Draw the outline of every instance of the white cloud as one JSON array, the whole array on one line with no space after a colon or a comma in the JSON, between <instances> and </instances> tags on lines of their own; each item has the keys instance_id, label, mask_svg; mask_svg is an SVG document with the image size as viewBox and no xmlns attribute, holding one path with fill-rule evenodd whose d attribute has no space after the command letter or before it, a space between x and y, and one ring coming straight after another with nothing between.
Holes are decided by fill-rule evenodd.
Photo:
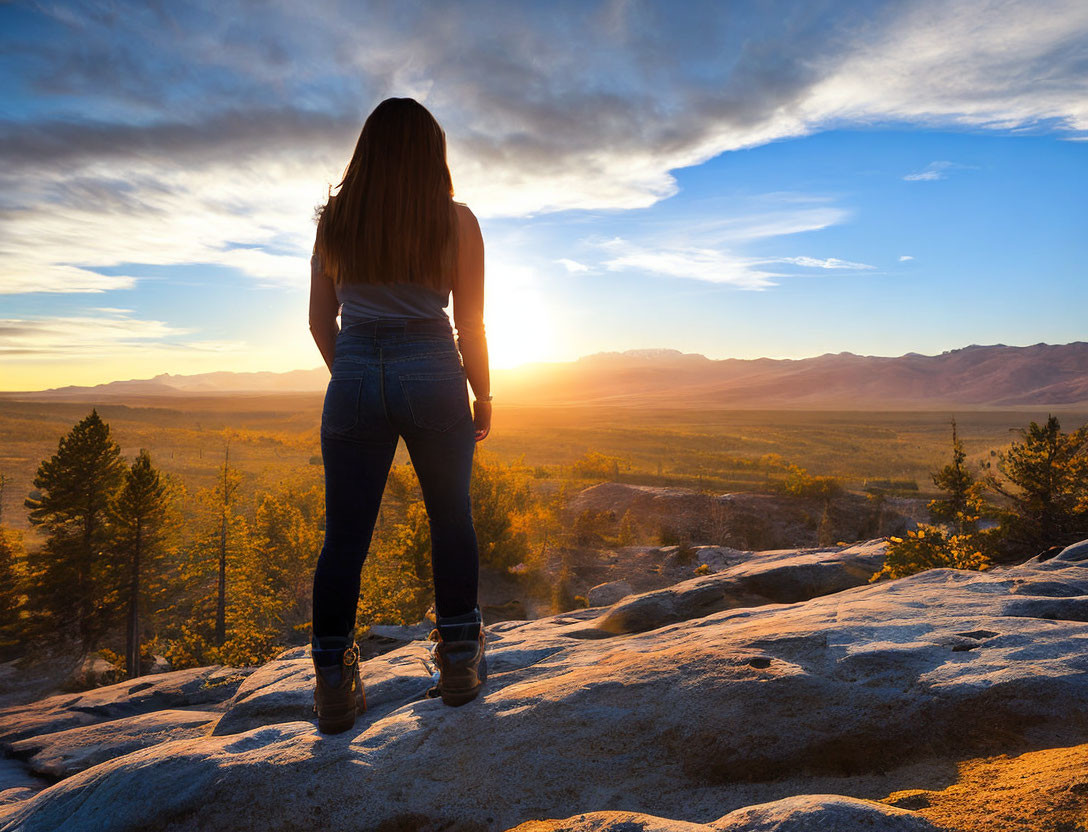
<instances>
[{"instance_id":1,"label":"white cloud","mask_svg":"<svg viewBox=\"0 0 1088 832\"><path fill-rule=\"evenodd\" d=\"M933 161L928 164L924 170L901 177L907 181L933 181L947 178L947 170L958 167L970 167L965 165L959 165L953 162L947 161Z\"/></svg>"},{"instance_id":2,"label":"white cloud","mask_svg":"<svg viewBox=\"0 0 1088 832\"><path fill-rule=\"evenodd\" d=\"M133 288L138 278L130 276L107 276L84 269L51 262L49 257L50 251L27 251L24 260L11 263L0 274L0 294L47 293L99 293L109 290Z\"/></svg>"},{"instance_id":3,"label":"white cloud","mask_svg":"<svg viewBox=\"0 0 1088 832\"><path fill-rule=\"evenodd\" d=\"M135 264L205 263L237 268L261 285L305 287L313 228L310 213L344 169L366 112L387 95L415 95L433 111L447 131L455 188L481 217L526 216L563 209L630 209L647 207L678 192L672 172L730 151L827 128L883 122L1012 130L1048 122L1051 129L1088 131L1088 75L1082 71L1088 4L1078 0L1032 2L915 0L854 7L850 4L723 5L625 4L574 4L562 10L530 3L469 3L405 16L403 4L316 4L302 16L291 6L271 6L257 18L228 2L206 3L203 13L173 17L168 6L103 16L78 4L41 7L61 27L39 42L19 44L0 34L0 46L19 45L27 85L36 89L36 111L66 113L65 118L35 122L36 114L0 123L0 292L99 292L133 287L140 274L106 277L89 270ZM743 241L818 228L841 221L836 208L811 207L793 214L727 220L693 246L680 245L656 264L746 286L766 286L774 275L720 249ZM932 166L904 177L913 181L939 180L950 168ZM614 261L649 256L631 251ZM115 124L94 120L115 113Z\"/></svg>"},{"instance_id":4,"label":"white cloud","mask_svg":"<svg viewBox=\"0 0 1088 832\"><path fill-rule=\"evenodd\" d=\"M203 264L235 268L259 285L305 287L309 279L309 255L314 227L311 218L314 204L322 197L319 181L305 174L305 166L280 161L271 172L236 165L229 170L216 166L168 170L149 163L129 162L130 173L143 181L157 184L143 193L141 209L122 213L100 210L96 203L73 199L9 218L0 232L0 294L35 292L95 292L133 288L140 279L139 273L108 277L90 269L137 263L142 265ZM49 193L65 192L74 177L83 176L63 169L39 173L33 182L23 182L20 189L30 204L43 203ZM97 174L108 179L121 176L121 160L97 163ZM273 253L265 249L294 250L294 254Z\"/></svg>"},{"instance_id":5,"label":"white cloud","mask_svg":"<svg viewBox=\"0 0 1088 832\"><path fill-rule=\"evenodd\" d=\"M121 314L110 317L63 316L47 318L0 319L0 355L8 359L49 359L64 356L77 357L81 359L122 355L137 346L142 350L169 337L187 334L193 330L171 326L162 321L134 319ZM171 343L171 349L185 346Z\"/></svg>"},{"instance_id":6,"label":"white cloud","mask_svg":"<svg viewBox=\"0 0 1088 832\"><path fill-rule=\"evenodd\" d=\"M556 262L562 265L571 273L588 271L589 267L582 263L566 258L559 258Z\"/></svg>"},{"instance_id":7,"label":"white cloud","mask_svg":"<svg viewBox=\"0 0 1088 832\"><path fill-rule=\"evenodd\" d=\"M851 216L851 212L841 207L828 206L824 207L807 207L775 212L748 213L738 216L694 221L687 219L682 221L683 228L677 228L678 232L696 235L705 242L714 244L727 243L737 244L755 240L819 230L841 223ZM809 197L816 200L820 197Z\"/></svg>"},{"instance_id":8,"label":"white cloud","mask_svg":"<svg viewBox=\"0 0 1088 832\"><path fill-rule=\"evenodd\" d=\"M933 181L947 178L943 171L935 170L926 170L921 172L906 175L902 178L907 181Z\"/></svg>"},{"instance_id":9,"label":"white cloud","mask_svg":"<svg viewBox=\"0 0 1088 832\"><path fill-rule=\"evenodd\" d=\"M685 217L674 220L652 220L634 229L638 243L620 237L583 239L583 244L610 256L600 262L600 266L611 271L633 269L661 275L728 284L741 288L759 290L778 285L774 278L792 276L784 272L768 270L765 266L782 263L826 270L866 270L876 268L871 265L837 258L747 256L742 249L746 243L822 229L844 221L852 215L850 211L835 206L793 207L798 202L823 202L827 197L809 196L789 199L790 207L780 210L696 220Z\"/></svg>"},{"instance_id":10,"label":"white cloud","mask_svg":"<svg viewBox=\"0 0 1088 832\"><path fill-rule=\"evenodd\" d=\"M1082 71L1083 47L1088 28L1088 4L1074 0L1022 3L993 0L947 3L936 0L888 5L880 15L865 16L843 29L849 45L827 74L809 89L798 108L807 122L834 123L883 119L937 127L960 125L1006 130L1052 120L1057 130L1088 130L1088 76Z\"/></svg>"},{"instance_id":11,"label":"white cloud","mask_svg":"<svg viewBox=\"0 0 1088 832\"><path fill-rule=\"evenodd\" d=\"M617 255L604 261L602 265L612 271L632 269L673 277L686 278L733 285L743 289L760 289L777 285L771 278L782 275L756 267L765 260L739 256L718 249L692 247L651 249L620 239L614 239L603 246Z\"/></svg>"},{"instance_id":12,"label":"white cloud","mask_svg":"<svg viewBox=\"0 0 1088 832\"><path fill-rule=\"evenodd\" d=\"M855 270L872 269L876 267L867 264L841 260L837 258L827 258L823 259L804 256L790 257L776 258L776 262L789 262L801 266L826 269L842 269Z\"/></svg>"},{"instance_id":13,"label":"white cloud","mask_svg":"<svg viewBox=\"0 0 1088 832\"><path fill-rule=\"evenodd\" d=\"M901 262L911 261L915 258L910 255L902 255L897 259Z\"/></svg>"}]
</instances>

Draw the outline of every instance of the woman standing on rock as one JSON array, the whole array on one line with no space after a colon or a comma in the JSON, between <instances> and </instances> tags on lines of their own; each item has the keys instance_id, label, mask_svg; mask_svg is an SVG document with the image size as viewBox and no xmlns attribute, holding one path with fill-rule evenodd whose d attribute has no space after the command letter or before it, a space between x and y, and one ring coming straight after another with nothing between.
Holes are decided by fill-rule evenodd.
<instances>
[{"instance_id":1,"label":"woman standing on rock","mask_svg":"<svg viewBox=\"0 0 1088 832\"><path fill-rule=\"evenodd\" d=\"M310 294L310 330L331 373L324 401L320 434L325 476L326 532L313 581L313 636L311 645L316 677L314 707L321 732L347 731L366 707L354 630L362 570L399 437L403 437L418 477L430 523L437 627L431 632L440 679L427 695L440 695L446 704L459 705L474 699L486 677L485 640L477 597L478 555L469 491L475 443L488 436L491 420L488 355L483 323L484 249L478 221L466 205L454 201L444 131L426 108L411 98L389 98L379 104L367 119L337 194L319 209ZM456 337L444 310L452 290ZM470 413L466 378L476 397Z\"/></svg>"}]
</instances>

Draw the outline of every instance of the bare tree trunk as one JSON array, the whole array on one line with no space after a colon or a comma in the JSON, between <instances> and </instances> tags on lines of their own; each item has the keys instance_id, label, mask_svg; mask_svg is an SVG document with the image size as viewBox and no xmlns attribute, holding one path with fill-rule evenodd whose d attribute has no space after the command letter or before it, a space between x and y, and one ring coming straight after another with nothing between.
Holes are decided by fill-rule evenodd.
<instances>
[{"instance_id":1,"label":"bare tree trunk","mask_svg":"<svg viewBox=\"0 0 1088 832\"><path fill-rule=\"evenodd\" d=\"M127 639L126 662L128 678L134 678L140 675L140 654L141 650L140 639L139 612L140 564L142 552L142 520L137 520L135 541L129 591L130 592L127 627Z\"/></svg>"},{"instance_id":2,"label":"bare tree trunk","mask_svg":"<svg viewBox=\"0 0 1088 832\"><path fill-rule=\"evenodd\" d=\"M223 487L221 513L221 526L219 556L218 592L215 633L216 646L222 647L225 642L225 607L226 585L226 557L228 533L227 526L230 495L228 479L229 463L229 443L226 449L226 454L223 471Z\"/></svg>"},{"instance_id":3,"label":"bare tree trunk","mask_svg":"<svg viewBox=\"0 0 1088 832\"><path fill-rule=\"evenodd\" d=\"M226 509L224 505L222 520L220 524L219 539L219 600L215 607L215 646L222 647L226 639Z\"/></svg>"}]
</instances>

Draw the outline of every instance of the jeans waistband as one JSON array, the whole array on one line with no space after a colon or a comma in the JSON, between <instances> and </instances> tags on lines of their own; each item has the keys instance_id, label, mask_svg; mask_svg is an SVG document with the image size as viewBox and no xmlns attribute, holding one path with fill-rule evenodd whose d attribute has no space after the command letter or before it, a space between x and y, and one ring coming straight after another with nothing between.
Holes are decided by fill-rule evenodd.
<instances>
[{"instance_id":1,"label":"jeans waistband","mask_svg":"<svg viewBox=\"0 0 1088 832\"><path fill-rule=\"evenodd\" d=\"M341 332L351 335L412 334L452 335L453 330L448 318L439 319L435 318L375 318L357 321L351 321L342 327Z\"/></svg>"}]
</instances>

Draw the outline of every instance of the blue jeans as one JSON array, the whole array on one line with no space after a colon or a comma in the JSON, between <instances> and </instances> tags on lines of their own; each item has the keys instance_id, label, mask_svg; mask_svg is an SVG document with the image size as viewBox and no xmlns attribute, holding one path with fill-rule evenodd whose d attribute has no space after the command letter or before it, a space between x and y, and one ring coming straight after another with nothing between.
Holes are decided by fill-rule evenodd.
<instances>
[{"instance_id":1,"label":"blue jeans","mask_svg":"<svg viewBox=\"0 0 1088 832\"><path fill-rule=\"evenodd\" d=\"M419 480L430 527L436 614L445 617L457 616L477 607L479 560L469 489L476 440L464 369L448 320L378 319L345 325L337 337L332 371L323 406L320 435L325 475L326 532L313 581L313 637L343 636L353 632L364 563L399 437L403 437Z\"/></svg>"}]
</instances>

